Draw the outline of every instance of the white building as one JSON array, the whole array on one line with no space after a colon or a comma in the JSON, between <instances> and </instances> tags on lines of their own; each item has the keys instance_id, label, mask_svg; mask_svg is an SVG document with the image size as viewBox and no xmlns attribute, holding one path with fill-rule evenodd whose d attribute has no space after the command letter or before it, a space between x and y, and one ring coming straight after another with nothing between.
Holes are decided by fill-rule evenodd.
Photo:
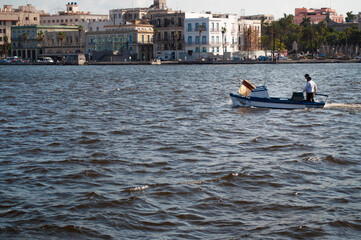
<instances>
[{"instance_id":1,"label":"white building","mask_svg":"<svg viewBox=\"0 0 361 240\"><path fill-rule=\"evenodd\" d=\"M208 13L204 14L186 13L184 24L185 48L187 60L193 60L207 58L230 59L234 53L238 52L238 30L237 15L233 14L214 14Z\"/></svg>"},{"instance_id":2,"label":"white building","mask_svg":"<svg viewBox=\"0 0 361 240\"><path fill-rule=\"evenodd\" d=\"M264 53L261 50L260 42L261 40L261 32L262 20L250 20L242 18L241 17L238 21L238 40L239 55L240 57L249 58L255 58L260 55Z\"/></svg>"},{"instance_id":3,"label":"white building","mask_svg":"<svg viewBox=\"0 0 361 240\"><path fill-rule=\"evenodd\" d=\"M75 2L68 2L66 5L66 11L59 11L58 14L52 15L46 14L48 15L42 15L40 19L40 25L46 25L50 26L54 25L69 26L82 25L85 31L89 30L90 23L97 22L105 22L109 21L109 16L104 14L92 14L89 12L79 11L79 5ZM102 24L98 25L101 26ZM109 23L106 24L109 25Z\"/></svg>"}]
</instances>

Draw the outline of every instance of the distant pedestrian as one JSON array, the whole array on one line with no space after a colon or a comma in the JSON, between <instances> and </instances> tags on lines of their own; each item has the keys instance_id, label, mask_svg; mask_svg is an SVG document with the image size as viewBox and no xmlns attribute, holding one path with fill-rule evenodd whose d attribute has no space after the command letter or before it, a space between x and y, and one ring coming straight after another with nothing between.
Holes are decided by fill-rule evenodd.
<instances>
[{"instance_id":1,"label":"distant pedestrian","mask_svg":"<svg viewBox=\"0 0 361 240\"><path fill-rule=\"evenodd\" d=\"M303 91L304 92L306 92L306 100L310 102L314 102L314 98L317 93L317 86L316 84L309 75L310 74L306 74L305 77L307 81L307 83Z\"/></svg>"}]
</instances>

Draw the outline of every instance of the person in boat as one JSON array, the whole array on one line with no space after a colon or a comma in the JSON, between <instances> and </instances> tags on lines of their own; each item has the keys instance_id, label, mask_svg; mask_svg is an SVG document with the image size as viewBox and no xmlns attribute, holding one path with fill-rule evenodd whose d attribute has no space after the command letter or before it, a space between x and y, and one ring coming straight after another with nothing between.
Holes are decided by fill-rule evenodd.
<instances>
[{"instance_id":1,"label":"person in boat","mask_svg":"<svg viewBox=\"0 0 361 240\"><path fill-rule=\"evenodd\" d=\"M314 97L317 93L317 86L316 84L309 75L310 74L306 74L305 77L307 81L307 83L303 91L304 92L306 92L306 100L310 102L314 102Z\"/></svg>"}]
</instances>

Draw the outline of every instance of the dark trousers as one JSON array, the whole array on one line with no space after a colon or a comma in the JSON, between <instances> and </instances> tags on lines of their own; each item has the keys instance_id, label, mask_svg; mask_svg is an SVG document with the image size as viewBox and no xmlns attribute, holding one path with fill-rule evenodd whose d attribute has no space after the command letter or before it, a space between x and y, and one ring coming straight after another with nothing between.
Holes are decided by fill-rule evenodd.
<instances>
[{"instance_id":1,"label":"dark trousers","mask_svg":"<svg viewBox=\"0 0 361 240\"><path fill-rule=\"evenodd\" d=\"M315 94L313 93L308 93L307 91L306 96L306 100L310 102L314 102L314 98Z\"/></svg>"}]
</instances>

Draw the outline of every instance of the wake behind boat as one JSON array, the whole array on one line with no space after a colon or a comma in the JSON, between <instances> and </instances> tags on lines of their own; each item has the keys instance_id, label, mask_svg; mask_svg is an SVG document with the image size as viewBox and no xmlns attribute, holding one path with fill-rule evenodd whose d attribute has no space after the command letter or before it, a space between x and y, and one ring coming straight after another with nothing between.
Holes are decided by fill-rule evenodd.
<instances>
[{"instance_id":1,"label":"wake behind boat","mask_svg":"<svg viewBox=\"0 0 361 240\"><path fill-rule=\"evenodd\" d=\"M325 102L311 102L304 100L303 92L294 92L291 98L270 98L266 86L255 86L247 80L243 80L242 84L237 94L229 93L234 107L259 107L263 108L286 109L292 109L315 108L322 108L325 106ZM321 96L327 96L326 94Z\"/></svg>"}]
</instances>

